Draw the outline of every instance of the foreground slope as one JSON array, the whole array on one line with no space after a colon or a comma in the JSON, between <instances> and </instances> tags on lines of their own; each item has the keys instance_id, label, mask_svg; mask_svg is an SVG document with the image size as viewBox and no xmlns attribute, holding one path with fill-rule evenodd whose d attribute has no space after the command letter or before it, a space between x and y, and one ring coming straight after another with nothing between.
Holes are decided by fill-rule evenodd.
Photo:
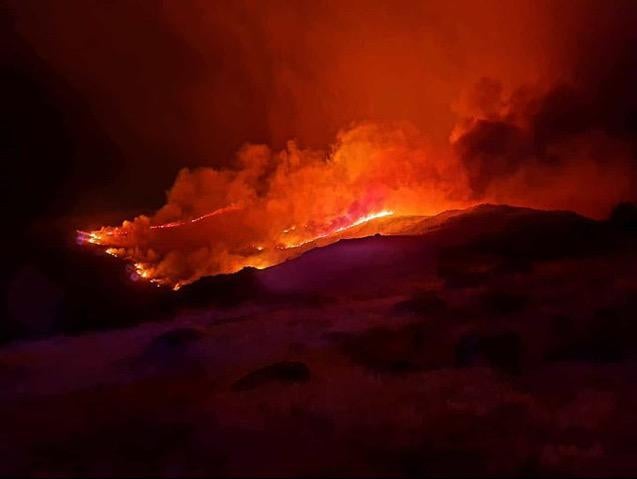
<instances>
[{"instance_id":1,"label":"foreground slope","mask_svg":"<svg viewBox=\"0 0 637 479\"><path fill-rule=\"evenodd\" d=\"M264 271L249 270L227 277L207 278L165 299L168 319L118 330L10 344L0 350L1 473L7 474L126 475L236 475L601 474L629 475L637 473L633 401L637 395L633 380L637 348L635 231L622 222L597 222L569 213L487 205L439 217L401 219L389 236L344 239Z\"/></svg>"}]
</instances>

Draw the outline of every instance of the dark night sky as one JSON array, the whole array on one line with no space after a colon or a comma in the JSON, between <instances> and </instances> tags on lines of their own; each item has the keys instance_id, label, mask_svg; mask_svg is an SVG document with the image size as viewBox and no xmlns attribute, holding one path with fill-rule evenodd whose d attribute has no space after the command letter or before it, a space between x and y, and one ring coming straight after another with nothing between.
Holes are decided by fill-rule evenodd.
<instances>
[{"instance_id":1,"label":"dark night sky","mask_svg":"<svg viewBox=\"0 0 637 479\"><path fill-rule=\"evenodd\" d=\"M69 265L68 258L55 259L72 244L73 229L117 222L139 212L156 210L181 167L231 165L236 151L246 142L271 144L277 150L293 137L303 146L324 148L333 142L337 132L357 121L410 121L433 142L447 145L450 131L464 108L463 94L486 76L510 91L527 84L543 85L552 94L540 99L540 113L528 117L530 136L522 137L506 117L474 129L463 141L461 153L478 192L495 176L517 169L528 157L547 152L555 142L600 130L634 149L637 126L637 97L635 93L635 2L476 1L442 2L359 0L288 2L177 0L158 1L8 0L0 22L0 58L4 87L0 89L3 229L10 231L1 290L33 263L57 282L77 289L84 263ZM566 80L576 87L570 90L558 88ZM101 222L103 214L115 215Z\"/></svg>"},{"instance_id":2,"label":"dark night sky","mask_svg":"<svg viewBox=\"0 0 637 479\"><path fill-rule=\"evenodd\" d=\"M635 408L637 192L637 0L5 0L0 7L0 147L3 256L0 283L0 475L140 475L369 474L461 473L610 476L635 471ZM343 153L344 161L323 161L339 132L365 120L381 128L395 121L418 133L383 145ZM419 208L447 184L464 186L459 197L477 207L450 213L444 200L429 219L396 209L384 220L392 236L368 220L394 192L404 193ZM209 169L182 174L163 218L140 218L117 229L77 234L158 210L182 167L233 168L236 153L248 142L283 148L293 139L285 154L246 155L241 181ZM170 279L202 278L176 292L153 283L152 268ZM234 270L218 267L232 256L246 261ZM360 231L370 236L316 247ZM291 229L313 241L283 240ZM438 174L436 162L452 165L453 175ZM250 200L235 209L235 196L215 194L227 191ZM305 248L316 248L304 256L276 263ZM378 136L369 135L362 146L377 146ZM301 164L310 175L289 174ZM326 164L326 180L313 184Z\"/></svg>"},{"instance_id":3,"label":"dark night sky","mask_svg":"<svg viewBox=\"0 0 637 479\"><path fill-rule=\"evenodd\" d=\"M2 38L6 85L3 89L8 149L11 184L9 198L20 196L25 207L93 212L122 206L146 208L158 206L178 169L183 166L228 164L243 142L266 142L277 148L293 137L308 145L323 147L331 142L339 129L356 120L410 120L443 141L452 125L451 99L465 86L485 73L515 83L535 74L550 73L562 54L546 55L546 46L554 34L554 26L547 20L546 5L538 10L529 2L512 7L490 5L496 15L469 1L465 8L470 12L460 22L443 2L423 3L350 2L344 7L337 2L299 2L293 10L284 2L90 2L75 0L48 2L10 0ZM524 62L509 53L524 50Z\"/></svg>"},{"instance_id":4,"label":"dark night sky","mask_svg":"<svg viewBox=\"0 0 637 479\"><path fill-rule=\"evenodd\" d=\"M290 138L297 138L302 145L324 147L332 142L336 132L356 120L409 120L435 141L446 142L462 92L484 76L495 78L506 87L514 88L528 82L556 82L567 78L588 88L588 79L598 77L608 87L592 100L593 108L583 113L608 114L608 124L616 130L634 113L635 98L623 73L635 69L612 64L616 51L634 51L634 2L495 2L367 2L297 2L292 10L288 2L124 1L90 2L82 0L54 1L10 0L2 21L3 129L2 151L5 218L19 229L37 215L93 214L120 209L153 209L162 204L164 193L182 166L229 165L237 149L246 142L267 143L278 149ZM630 123L620 134L628 138L635 133ZM611 71L611 83L597 73ZM626 58L632 68L634 55Z\"/></svg>"}]
</instances>

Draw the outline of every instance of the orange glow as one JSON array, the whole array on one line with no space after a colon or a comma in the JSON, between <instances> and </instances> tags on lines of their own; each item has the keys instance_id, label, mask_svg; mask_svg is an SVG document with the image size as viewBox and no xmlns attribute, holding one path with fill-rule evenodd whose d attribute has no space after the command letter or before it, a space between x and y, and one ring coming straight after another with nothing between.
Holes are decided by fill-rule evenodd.
<instances>
[{"instance_id":1,"label":"orange glow","mask_svg":"<svg viewBox=\"0 0 637 479\"><path fill-rule=\"evenodd\" d=\"M238 168L182 170L168 194L166 204L151 216L142 215L117 227L106 226L94 231L78 231L77 243L93 245L131 264L131 278L177 289L204 276L236 272L246 267L261 269L279 264L314 247L327 245L340 239L377 234L396 234L387 218L434 215L450 209L466 208L482 202L504 203L545 209L568 208L587 215L602 216L614 204L629 194L634 178L623 160L624 148L603 137L589 136L554 149L554 154L563 157L557 165L545 163L521 147L531 137L524 122L506 124L484 119L478 113L464 119L454 131L446 148L433 147L413 126L365 123L340 132L330 151L303 150L290 141L284 151L275 152L263 145L247 145L237 155ZM507 156L490 158L489 141L500 136L512 149L516 163L514 169L507 171ZM618 161L600 166L596 159L609 152ZM502 171L489 171L490 164L501 165Z\"/></svg>"},{"instance_id":2,"label":"orange glow","mask_svg":"<svg viewBox=\"0 0 637 479\"><path fill-rule=\"evenodd\" d=\"M142 215L117 227L106 226L94 231L78 231L78 243L96 245L106 253L131 263L132 278L178 288L206 275L235 272L245 267L266 268L302 253L320 239L322 245L338 240L343 234L356 237L355 226L367 225L374 232L382 233L382 219L390 216L434 214L450 208L468 206L466 182L462 170L452 157L431 148L416 129L405 125L393 126L363 124L339 133L337 141L329 153L311 150L301 150L291 141L286 150L277 153L263 146L247 146L238 154L239 170L203 168L195 171L183 170L169 192L166 205L151 217Z\"/></svg>"},{"instance_id":3,"label":"orange glow","mask_svg":"<svg viewBox=\"0 0 637 479\"><path fill-rule=\"evenodd\" d=\"M365 215L359 218L353 222L345 226L340 227L321 235L296 243L285 243L284 248L296 248L310 243L319 239L326 238L333 234L341 232L362 224L367 223L375 219L393 215L394 211L383 210L378 212ZM284 230L283 233L288 233L296 229L294 226L289 229Z\"/></svg>"},{"instance_id":4,"label":"orange glow","mask_svg":"<svg viewBox=\"0 0 637 479\"><path fill-rule=\"evenodd\" d=\"M224 207L191 219L178 221L175 221L168 223L156 225L152 225L148 228L153 229L166 229L179 227L184 226L187 224L194 224L212 217L226 212L236 210L241 208L236 205L229 205L231 206Z\"/></svg>"}]
</instances>

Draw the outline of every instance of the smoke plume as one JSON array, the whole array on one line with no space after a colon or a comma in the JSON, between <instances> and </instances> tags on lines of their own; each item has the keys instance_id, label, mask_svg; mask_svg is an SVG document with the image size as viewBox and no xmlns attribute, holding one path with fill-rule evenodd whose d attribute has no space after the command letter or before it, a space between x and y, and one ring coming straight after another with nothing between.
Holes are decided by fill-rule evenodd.
<instances>
[{"instance_id":1,"label":"smoke plume","mask_svg":"<svg viewBox=\"0 0 637 479\"><path fill-rule=\"evenodd\" d=\"M115 198L123 190L133 204L158 211L83 238L108 247L111 254L127 257L135 266L136 274L170 284L248 266L264 267L284 260L286 248L339 231L376 214L425 215L487 201L536 207L567 209L598 218L606 216L617 202L637 199L637 47L637 5L633 2L472 1L444 2L354 0L306 2L192 1L152 3L64 1L47 3L11 0L14 27L92 108L96 121L118 148L122 170L111 186ZM161 208L149 201L181 169ZM77 168L84 175L99 174L101 166ZM84 166L92 159L78 158Z\"/></svg>"}]
</instances>

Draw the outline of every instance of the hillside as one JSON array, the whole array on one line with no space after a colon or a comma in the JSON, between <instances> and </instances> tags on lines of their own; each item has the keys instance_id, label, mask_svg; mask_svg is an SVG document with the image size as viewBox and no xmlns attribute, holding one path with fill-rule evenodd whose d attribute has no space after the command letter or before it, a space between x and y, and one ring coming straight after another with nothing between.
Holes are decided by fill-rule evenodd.
<instances>
[{"instance_id":1,"label":"hillside","mask_svg":"<svg viewBox=\"0 0 637 479\"><path fill-rule=\"evenodd\" d=\"M165 316L162 321L144 321L127 327L10 343L0 349L0 421L3 425L0 473L82 475L331 475L510 474L629 475L637 473L634 446L637 388L631 378L637 352L636 235L623 221L593 221L571 213L485 205L473 209L433 218L385 218L387 235L341 240L266 270L245 270L234 275L206 278L173 294L146 300Z\"/></svg>"}]
</instances>

